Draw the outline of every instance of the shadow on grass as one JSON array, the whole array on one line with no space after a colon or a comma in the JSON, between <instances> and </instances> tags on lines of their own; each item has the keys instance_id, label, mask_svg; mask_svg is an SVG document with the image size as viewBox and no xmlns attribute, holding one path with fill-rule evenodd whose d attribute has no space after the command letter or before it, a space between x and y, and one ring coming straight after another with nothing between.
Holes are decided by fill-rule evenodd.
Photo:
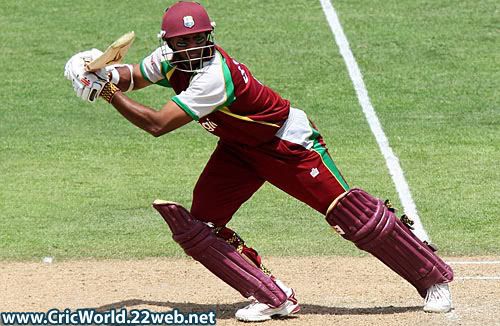
<instances>
[{"instance_id":1,"label":"shadow on grass","mask_svg":"<svg viewBox=\"0 0 500 326\"><path fill-rule=\"evenodd\" d=\"M231 304L205 304L167 301L163 302L135 299L131 299L105 305L95 308L98 311L106 311L112 309L132 308L145 305L169 308L164 311L175 309L174 308L184 313L189 312L202 312L215 311L218 319L232 319L236 310L243 307L248 304L248 301L238 302ZM301 304L301 311L295 316L302 315L380 315L404 313L409 312L419 311L423 308L419 306L395 307L395 306L355 308L341 307L333 307L311 304Z\"/></svg>"}]
</instances>

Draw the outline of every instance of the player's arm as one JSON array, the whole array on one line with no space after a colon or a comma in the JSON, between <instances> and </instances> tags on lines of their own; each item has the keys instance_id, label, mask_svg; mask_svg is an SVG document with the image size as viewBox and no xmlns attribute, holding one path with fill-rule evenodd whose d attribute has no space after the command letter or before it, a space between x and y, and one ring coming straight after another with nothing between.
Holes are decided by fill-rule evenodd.
<instances>
[{"instance_id":1,"label":"player's arm","mask_svg":"<svg viewBox=\"0 0 500 326\"><path fill-rule=\"evenodd\" d=\"M139 103L129 98L118 90L112 97L110 102L116 109L122 115L133 124L154 136L157 137L176 129L192 121L192 118L174 102L170 100L169 102L165 104L161 110L157 111Z\"/></svg>"},{"instance_id":2,"label":"player's arm","mask_svg":"<svg viewBox=\"0 0 500 326\"><path fill-rule=\"evenodd\" d=\"M109 80L120 88L121 91L125 92L133 90L137 90L159 82L163 86L168 85L168 82L165 76L166 72L162 70L163 63L162 65L163 56L161 48L157 48L139 64L121 64L110 66L105 69L108 71Z\"/></svg>"}]
</instances>

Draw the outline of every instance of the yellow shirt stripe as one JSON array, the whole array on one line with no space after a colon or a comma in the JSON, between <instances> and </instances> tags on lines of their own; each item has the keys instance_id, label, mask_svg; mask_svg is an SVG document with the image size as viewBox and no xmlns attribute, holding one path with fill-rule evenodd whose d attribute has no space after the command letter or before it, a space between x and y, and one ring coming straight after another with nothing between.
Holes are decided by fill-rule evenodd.
<instances>
[{"instance_id":1,"label":"yellow shirt stripe","mask_svg":"<svg viewBox=\"0 0 500 326\"><path fill-rule=\"evenodd\" d=\"M271 123L262 121L257 121L253 120L248 117L239 115L236 114L231 112L228 108L229 107L222 107L219 111L223 113L233 117L241 120L253 122L266 125L275 127L280 128L280 126L276 124Z\"/></svg>"}]
</instances>

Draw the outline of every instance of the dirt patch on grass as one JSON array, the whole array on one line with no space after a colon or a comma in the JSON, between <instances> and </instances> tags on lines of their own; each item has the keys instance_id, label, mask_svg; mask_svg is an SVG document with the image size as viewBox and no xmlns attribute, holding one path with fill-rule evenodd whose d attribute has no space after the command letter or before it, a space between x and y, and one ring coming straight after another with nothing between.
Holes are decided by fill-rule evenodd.
<instances>
[{"instance_id":1,"label":"dirt patch on grass","mask_svg":"<svg viewBox=\"0 0 500 326\"><path fill-rule=\"evenodd\" d=\"M480 325L500 325L500 264L452 264L456 279L451 285L455 309L446 314L428 314L421 310L422 300L413 288L372 257L359 258L337 257L301 257L297 258L268 258L266 263L277 276L296 291L302 310L292 319L266 321L265 325ZM216 310L218 325L245 325L234 320L234 312L247 304L247 300L204 269L202 265L189 259L148 259L137 261L71 261L47 263L0 263L0 312L15 311L47 311L53 308L63 309L94 308L105 311L113 308L146 309L153 311L169 311L176 308L183 312ZM499 261L500 257L448 258L447 261Z\"/></svg>"}]
</instances>

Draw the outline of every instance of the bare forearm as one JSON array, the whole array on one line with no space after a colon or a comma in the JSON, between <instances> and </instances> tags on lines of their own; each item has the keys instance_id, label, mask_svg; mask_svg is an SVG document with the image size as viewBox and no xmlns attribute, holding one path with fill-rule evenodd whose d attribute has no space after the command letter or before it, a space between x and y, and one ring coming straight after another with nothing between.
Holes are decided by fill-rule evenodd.
<instances>
[{"instance_id":1,"label":"bare forearm","mask_svg":"<svg viewBox=\"0 0 500 326\"><path fill-rule=\"evenodd\" d=\"M121 115L122 115L129 121L138 127L156 137L172 130L163 130L158 111L132 100L121 92L117 92L114 96L111 103Z\"/></svg>"},{"instance_id":2,"label":"bare forearm","mask_svg":"<svg viewBox=\"0 0 500 326\"><path fill-rule=\"evenodd\" d=\"M187 114L172 101L166 103L161 110L157 111L151 108L141 104L129 98L115 87L116 91L113 96L107 99L117 110L121 114L132 123L138 127L157 137L176 129L192 121L192 118Z\"/></svg>"}]
</instances>

